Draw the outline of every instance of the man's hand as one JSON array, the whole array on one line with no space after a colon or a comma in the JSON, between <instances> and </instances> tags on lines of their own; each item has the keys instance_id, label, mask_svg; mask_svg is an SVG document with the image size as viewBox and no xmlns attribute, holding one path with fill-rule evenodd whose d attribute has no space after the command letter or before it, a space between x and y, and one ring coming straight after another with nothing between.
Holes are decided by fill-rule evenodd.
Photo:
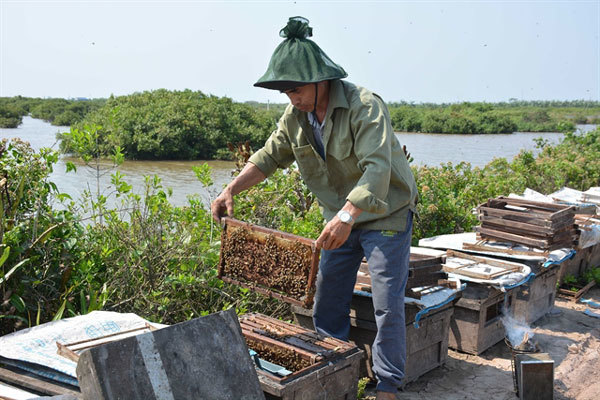
<instances>
[{"instance_id":1,"label":"man's hand","mask_svg":"<svg viewBox=\"0 0 600 400\"><path fill-rule=\"evenodd\" d=\"M221 217L223 217L226 213L229 217L233 217L234 207L234 203L233 196L229 190L225 189L211 204L211 210L214 221L220 222Z\"/></svg>"},{"instance_id":2,"label":"man's hand","mask_svg":"<svg viewBox=\"0 0 600 400\"><path fill-rule=\"evenodd\" d=\"M233 217L234 209L234 203L233 196L263 181L266 177L259 168L250 162L248 162L241 172L223 191L211 204L211 212L214 219L218 222L226 213L229 217Z\"/></svg>"},{"instance_id":3,"label":"man's hand","mask_svg":"<svg viewBox=\"0 0 600 400\"><path fill-rule=\"evenodd\" d=\"M338 248L343 245L350 235L352 229L352 225L341 222L339 218L336 215L325 227L316 242L317 247L327 250L332 250Z\"/></svg>"},{"instance_id":4,"label":"man's hand","mask_svg":"<svg viewBox=\"0 0 600 400\"><path fill-rule=\"evenodd\" d=\"M352 224L342 222L336 215L325 227L316 242L317 247L327 250L332 250L338 248L344 244L350 235L352 228ZM362 210L354 206L351 202L347 201L342 210L349 212L354 220L362 213Z\"/></svg>"}]
</instances>

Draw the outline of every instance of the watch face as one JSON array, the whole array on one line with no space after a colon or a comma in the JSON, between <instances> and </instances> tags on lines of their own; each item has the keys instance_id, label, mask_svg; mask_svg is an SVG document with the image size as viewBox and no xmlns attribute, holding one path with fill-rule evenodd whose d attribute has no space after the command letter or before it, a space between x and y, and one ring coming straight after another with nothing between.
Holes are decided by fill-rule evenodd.
<instances>
[{"instance_id":1,"label":"watch face","mask_svg":"<svg viewBox=\"0 0 600 400\"><path fill-rule=\"evenodd\" d=\"M347 212L341 212L340 214L339 212L339 217L342 222L346 223L350 222L352 218L350 214Z\"/></svg>"}]
</instances>

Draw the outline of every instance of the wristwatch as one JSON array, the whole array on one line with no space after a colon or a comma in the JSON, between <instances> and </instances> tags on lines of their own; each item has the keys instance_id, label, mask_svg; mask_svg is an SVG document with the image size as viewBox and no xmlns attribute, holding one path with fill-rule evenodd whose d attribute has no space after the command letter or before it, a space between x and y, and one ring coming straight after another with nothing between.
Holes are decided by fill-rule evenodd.
<instances>
[{"instance_id":1,"label":"wristwatch","mask_svg":"<svg viewBox=\"0 0 600 400\"><path fill-rule=\"evenodd\" d=\"M340 210L336 215L341 221L342 222L348 224L353 225L354 221L353 217L352 216L349 212L344 210Z\"/></svg>"}]
</instances>

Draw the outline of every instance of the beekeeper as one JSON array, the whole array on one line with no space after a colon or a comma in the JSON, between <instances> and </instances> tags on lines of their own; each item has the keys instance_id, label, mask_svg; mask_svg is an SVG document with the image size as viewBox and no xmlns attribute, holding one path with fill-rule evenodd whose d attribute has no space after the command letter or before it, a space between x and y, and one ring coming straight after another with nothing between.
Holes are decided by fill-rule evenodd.
<instances>
[{"instance_id":1,"label":"beekeeper","mask_svg":"<svg viewBox=\"0 0 600 400\"><path fill-rule=\"evenodd\" d=\"M316 243L322 249L317 282L313 318L317 332L348 341L350 325L349 314L354 285L361 260L366 257L372 282L373 301L378 332L372 348L373 371L377 379L377 399L393 399L404 375L406 348L405 338L404 293L407 280L413 215L416 205L417 189L409 164L392 128L388 109L380 97L366 89L344 80L348 76L343 68L331 60L316 43L309 39L313 31L304 17L292 17L279 34L285 39L274 51L266 73L253 85L286 93L290 101L275 130L262 148L252 155L240 174L227 186L211 205L213 217L218 220L225 214L233 216L234 196L267 178L278 168L286 168L295 161L308 188L315 194L327 223Z\"/></svg>"}]
</instances>

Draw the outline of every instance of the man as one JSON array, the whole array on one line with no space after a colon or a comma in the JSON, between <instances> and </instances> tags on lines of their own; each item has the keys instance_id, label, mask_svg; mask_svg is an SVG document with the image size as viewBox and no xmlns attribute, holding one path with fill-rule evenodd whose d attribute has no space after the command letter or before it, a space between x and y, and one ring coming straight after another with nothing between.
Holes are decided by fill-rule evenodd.
<instances>
[{"instance_id":1,"label":"man","mask_svg":"<svg viewBox=\"0 0 600 400\"><path fill-rule=\"evenodd\" d=\"M347 76L346 72L329 58L309 37L313 35L307 19L294 16L280 32L285 39L275 50L266 73L255 85L284 92L291 101L280 120L278 127L260 150L251 156L248 163L241 172L224 190L211 205L213 215L218 221L225 212L233 216L234 201L233 196L262 181L278 168L285 168L295 161L307 186L316 196L327 223L316 243L322 248L313 318L318 332L348 341L350 304L357 273L363 256L367 258L372 281L373 299L378 332L373 347L373 371L377 378L377 399L393 399L404 375L405 351L404 292L407 278L413 213L416 205L416 185L404 153L393 132L387 107L377 95L341 79Z\"/></svg>"}]
</instances>

